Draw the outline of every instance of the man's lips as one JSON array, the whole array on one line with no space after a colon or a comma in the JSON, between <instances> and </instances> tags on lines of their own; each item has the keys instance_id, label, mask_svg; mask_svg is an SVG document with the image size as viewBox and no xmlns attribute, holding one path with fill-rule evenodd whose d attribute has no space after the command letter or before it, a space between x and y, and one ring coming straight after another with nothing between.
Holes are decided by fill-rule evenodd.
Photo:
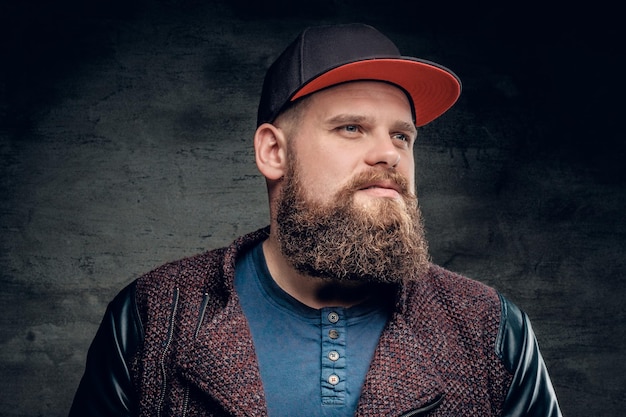
<instances>
[{"instance_id":1,"label":"man's lips","mask_svg":"<svg viewBox=\"0 0 626 417\"><path fill-rule=\"evenodd\" d=\"M359 191L363 191L370 195L379 197L383 197L398 198L402 193L399 185L392 181L377 181L379 182L369 183L364 185L359 188Z\"/></svg>"},{"instance_id":2,"label":"man's lips","mask_svg":"<svg viewBox=\"0 0 626 417\"><path fill-rule=\"evenodd\" d=\"M396 191L397 193L401 193L401 191L400 186L396 183L392 181L377 181L377 182L365 184L364 186L360 187L360 190L375 189L384 189Z\"/></svg>"}]
</instances>

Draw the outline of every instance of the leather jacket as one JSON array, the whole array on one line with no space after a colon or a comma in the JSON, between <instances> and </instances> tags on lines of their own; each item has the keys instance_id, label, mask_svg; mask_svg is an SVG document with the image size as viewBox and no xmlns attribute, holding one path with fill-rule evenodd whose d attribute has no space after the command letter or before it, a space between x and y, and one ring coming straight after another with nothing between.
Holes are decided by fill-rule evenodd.
<instances>
[{"instance_id":1,"label":"leather jacket","mask_svg":"<svg viewBox=\"0 0 626 417\"><path fill-rule=\"evenodd\" d=\"M137 284L134 282L119 293L110 303L88 353L85 371L75 396L70 413L70 417L87 417L138 416L138 398L132 374L131 364L136 353L144 341L144 328L136 299ZM529 320L525 313L507 299L500 295L501 315L499 330L494 348L503 365L513 377L504 402L502 417L561 417L561 412L548 373L541 355ZM412 411L404 415L409 416L426 415L440 404L443 398L438 398L421 409Z\"/></svg>"}]
</instances>

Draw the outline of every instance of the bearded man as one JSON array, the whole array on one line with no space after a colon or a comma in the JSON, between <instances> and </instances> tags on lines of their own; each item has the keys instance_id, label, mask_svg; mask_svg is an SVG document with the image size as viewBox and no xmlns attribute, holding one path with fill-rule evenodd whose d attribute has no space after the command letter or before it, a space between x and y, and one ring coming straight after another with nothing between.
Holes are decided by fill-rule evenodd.
<instances>
[{"instance_id":1,"label":"bearded man","mask_svg":"<svg viewBox=\"0 0 626 417\"><path fill-rule=\"evenodd\" d=\"M509 416L561 416L559 406L527 315L494 289L431 264L416 195L413 151L418 128L438 117L454 104L460 93L460 81L450 70L428 61L402 56L390 40L370 26L356 24L307 28L268 69L261 98L254 142L256 163L267 182L270 210L270 227L237 239L231 246L164 265L134 281L111 302L89 352L85 373L75 396L70 416Z\"/></svg>"}]
</instances>

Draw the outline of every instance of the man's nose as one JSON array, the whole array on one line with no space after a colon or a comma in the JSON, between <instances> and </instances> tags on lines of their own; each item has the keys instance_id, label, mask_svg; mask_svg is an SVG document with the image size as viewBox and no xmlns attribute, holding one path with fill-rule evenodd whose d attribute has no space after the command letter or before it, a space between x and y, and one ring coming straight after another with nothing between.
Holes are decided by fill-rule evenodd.
<instances>
[{"instance_id":1,"label":"man's nose","mask_svg":"<svg viewBox=\"0 0 626 417\"><path fill-rule=\"evenodd\" d=\"M399 150L393 142L392 138L386 134L379 134L372 138L371 145L365 160L368 164L373 166L378 165L387 165L389 169L397 166L400 161L400 154Z\"/></svg>"}]
</instances>

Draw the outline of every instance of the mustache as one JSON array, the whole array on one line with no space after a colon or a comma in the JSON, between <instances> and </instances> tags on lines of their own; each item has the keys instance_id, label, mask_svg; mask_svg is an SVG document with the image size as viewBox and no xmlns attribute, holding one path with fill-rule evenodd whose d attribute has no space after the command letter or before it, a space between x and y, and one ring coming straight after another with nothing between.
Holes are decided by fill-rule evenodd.
<instances>
[{"instance_id":1,"label":"mustache","mask_svg":"<svg viewBox=\"0 0 626 417\"><path fill-rule=\"evenodd\" d=\"M346 195L351 195L360 190L374 183L391 181L397 187L402 197L409 198L414 198L415 196L409 189L409 180L404 176L394 170L368 170L355 175L343 188L339 193Z\"/></svg>"}]
</instances>

